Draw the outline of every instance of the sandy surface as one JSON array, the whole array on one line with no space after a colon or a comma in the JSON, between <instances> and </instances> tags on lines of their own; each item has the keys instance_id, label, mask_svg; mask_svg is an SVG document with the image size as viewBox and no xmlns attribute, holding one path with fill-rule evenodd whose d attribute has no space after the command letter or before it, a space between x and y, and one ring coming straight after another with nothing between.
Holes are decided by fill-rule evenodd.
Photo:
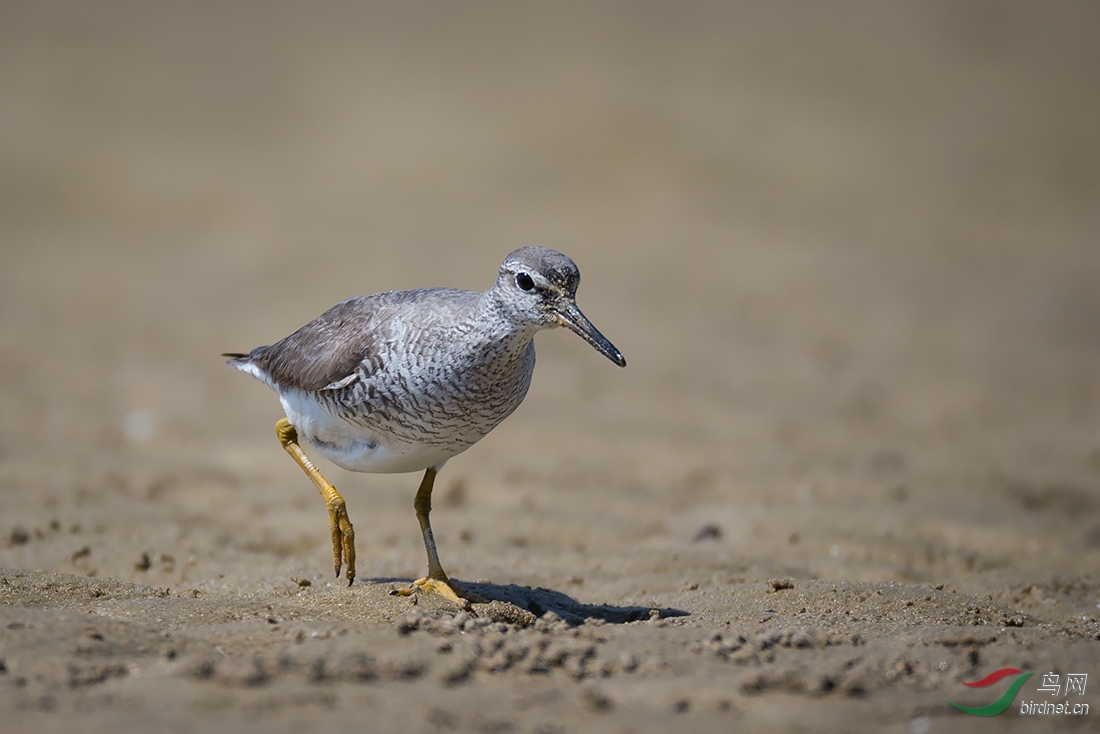
<instances>
[{"instance_id":1,"label":"sandy surface","mask_svg":"<svg viewBox=\"0 0 1100 734\"><path fill-rule=\"evenodd\" d=\"M986 704L1004 689L962 687L998 667L1088 675L1089 717L998 717L997 729L1096 728L1100 711L1100 243L1100 15L1092 3L863 5L433 5L199 4L153 12L146 3L25 3L0 8L0 571L0 706L4 732L233 731L451 731L516 732L728 730L971 731L978 722L945 703ZM492 600L467 617L438 599L389 596L425 568L411 503L419 477L354 475L324 464L356 523L360 578L351 589L332 579L324 506L274 440L278 403L267 388L225 367L217 354L272 342L348 295L433 285L486 289L506 252L533 243L570 253L583 273L578 303L629 360L620 371L567 331L541 334L533 390L514 416L441 473L433 519L444 566ZM1017 697L1037 699L1038 674Z\"/></svg>"}]
</instances>

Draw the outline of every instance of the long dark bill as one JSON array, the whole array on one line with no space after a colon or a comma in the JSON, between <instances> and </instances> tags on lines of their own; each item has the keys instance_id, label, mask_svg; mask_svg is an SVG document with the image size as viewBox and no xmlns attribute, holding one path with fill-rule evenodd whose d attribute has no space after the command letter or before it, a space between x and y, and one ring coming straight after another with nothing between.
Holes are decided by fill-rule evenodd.
<instances>
[{"instance_id":1,"label":"long dark bill","mask_svg":"<svg viewBox=\"0 0 1100 734\"><path fill-rule=\"evenodd\" d=\"M604 337L579 309L574 301L564 298L558 304L556 309L562 324L581 337L598 351L620 367L626 367L626 361L620 352L609 340Z\"/></svg>"}]
</instances>

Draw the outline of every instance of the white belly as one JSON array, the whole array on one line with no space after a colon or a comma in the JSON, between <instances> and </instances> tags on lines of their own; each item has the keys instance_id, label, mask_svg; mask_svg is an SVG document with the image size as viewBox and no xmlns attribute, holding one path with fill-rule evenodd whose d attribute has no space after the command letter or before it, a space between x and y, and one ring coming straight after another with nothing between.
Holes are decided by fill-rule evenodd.
<instances>
[{"instance_id":1,"label":"white belly","mask_svg":"<svg viewBox=\"0 0 1100 734\"><path fill-rule=\"evenodd\" d=\"M373 435L366 428L349 423L324 411L310 394L295 390L285 390L280 393L280 400L287 418L303 437L313 445L317 452L341 468L353 471L371 473L402 473L420 471L431 467L440 468L450 458L469 447L446 447L400 442Z\"/></svg>"}]
</instances>

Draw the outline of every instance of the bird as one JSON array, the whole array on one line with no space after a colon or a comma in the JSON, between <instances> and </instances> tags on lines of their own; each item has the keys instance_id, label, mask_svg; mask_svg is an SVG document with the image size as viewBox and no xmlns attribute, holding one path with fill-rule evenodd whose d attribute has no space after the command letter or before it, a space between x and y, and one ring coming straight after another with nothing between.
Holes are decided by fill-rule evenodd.
<instances>
[{"instance_id":1,"label":"bird","mask_svg":"<svg viewBox=\"0 0 1100 734\"><path fill-rule=\"evenodd\" d=\"M321 457L346 470L369 473L424 473L413 502L428 559L427 575L394 592L406 596L422 591L436 593L467 608L474 595L453 582L441 566L429 519L434 481L448 460L469 449L517 409L528 392L535 364L534 335L541 330L563 327L572 331L619 367L627 366L622 354L583 314L575 302L580 273L572 258L551 249L528 245L505 256L492 286L483 292L440 287L379 293L344 300L280 341L242 353L224 353L228 365L260 380L277 393L285 415L274 426L280 444L316 486L327 507L336 578L344 565L349 586L355 582L355 534L343 498L300 446L303 437Z\"/></svg>"}]
</instances>

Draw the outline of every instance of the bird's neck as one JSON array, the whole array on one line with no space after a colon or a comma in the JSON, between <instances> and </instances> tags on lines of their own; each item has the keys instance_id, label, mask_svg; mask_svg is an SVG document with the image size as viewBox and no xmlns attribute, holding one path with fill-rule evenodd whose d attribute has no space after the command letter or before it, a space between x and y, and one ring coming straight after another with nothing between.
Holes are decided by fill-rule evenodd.
<instances>
[{"instance_id":1,"label":"bird's neck","mask_svg":"<svg viewBox=\"0 0 1100 734\"><path fill-rule=\"evenodd\" d=\"M516 319L512 311L508 309L495 291L491 289L482 293L475 307L475 318L484 326L487 337L495 341L504 343L518 350L524 349L541 327L528 322Z\"/></svg>"}]
</instances>

